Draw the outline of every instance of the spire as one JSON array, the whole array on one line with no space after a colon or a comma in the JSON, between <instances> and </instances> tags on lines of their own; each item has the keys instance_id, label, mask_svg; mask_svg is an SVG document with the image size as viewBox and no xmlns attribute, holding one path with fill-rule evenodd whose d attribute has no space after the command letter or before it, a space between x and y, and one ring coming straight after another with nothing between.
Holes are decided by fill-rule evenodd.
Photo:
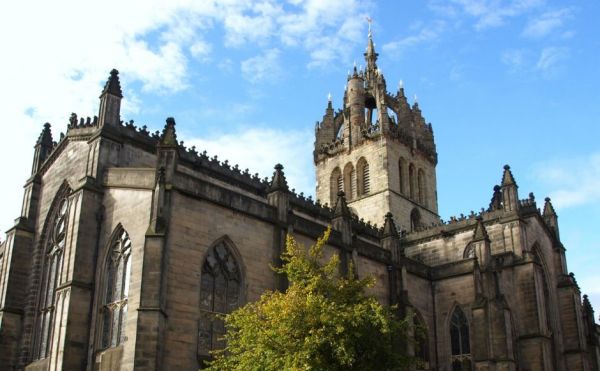
<instances>
[{"instance_id":1,"label":"spire","mask_svg":"<svg viewBox=\"0 0 600 371\"><path fill-rule=\"evenodd\" d=\"M44 123L42 131L39 136L34 147L35 150L32 168L32 174L37 173L43 163L53 149L53 140L51 132L51 125L48 123Z\"/></svg>"},{"instance_id":2,"label":"spire","mask_svg":"<svg viewBox=\"0 0 600 371\"><path fill-rule=\"evenodd\" d=\"M287 182L283 170L283 166L280 164L276 164L274 168L275 169L269 188L268 192L278 191L282 191L286 192L289 190Z\"/></svg>"},{"instance_id":3,"label":"spire","mask_svg":"<svg viewBox=\"0 0 600 371\"><path fill-rule=\"evenodd\" d=\"M166 119L166 123L160 138L160 145L164 147L169 146L177 146L177 138L175 130L175 120L172 116Z\"/></svg>"},{"instance_id":4,"label":"spire","mask_svg":"<svg viewBox=\"0 0 600 371\"><path fill-rule=\"evenodd\" d=\"M389 212L385 214L385 219L383 231L383 237L399 237L399 235L393 219L393 213Z\"/></svg>"},{"instance_id":5,"label":"spire","mask_svg":"<svg viewBox=\"0 0 600 371\"><path fill-rule=\"evenodd\" d=\"M347 205L345 197L345 193L341 190L338 194L337 200L336 204L334 208L334 218L341 217L350 217L351 215L350 211Z\"/></svg>"},{"instance_id":6,"label":"spire","mask_svg":"<svg viewBox=\"0 0 600 371\"><path fill-rule=\"evenodd\" d=\"M100 96L100 108L98 118L98 126L102 127L106 125L111 125L115 126L119 124L120 120L120 107L122 96L123 98L117 70L113 69L110 73L110 75Z\"/></svg>"},{"instance_id":7,"label":"spire","mask_svg":"<svg viewBox=\"0 0 600 371\"><path fill-rule=\"evenodd\" d=\"M51 127L50 123L45 123L43 126L42 132L40 134L36 142L36 146L40 145L43 146L52 147L52 143L53 141L51 131Z\"/></svg>"},{"instance_id":8,"label":"spire","mask_svg":"<svg viewBox=\"0 0 600 371\"><path fill-rule=\"evenodd\" d=\"M101 94L100 98L106 94L110 94L121 98L123 97L119 79L118 75L119 73L117 69L112 69L109 77L107 81Z\"/></svg>"},{"instance_id":9,"label":"spire","mask_svg":"<svg viewBox=\"0 0 600 371\"><path fill-rule=\"evenodd\" d=\"M504 171L502 179L502 187L510 185L518 186L517 185L515 181L509 165L504 165Z\"/></svg>"},{"instance_id":10,"label":"spire","mask_svg":"<svg viewBox=\"0 0 600 371\"><path fill-rule=\"evenodd\" d=\"M489 236L488 235L485 227L483 223L483 219L480 215L478 218L477 216L477 222L474 233L473 237L473 241L488 240L489 240Z\"/></svg>"},{"instance_id":11,"label":"spire","mask_svg":"<svg viewBox=\"0 0 600 371\"><path fill-rule=\"evenodd\" d=\"M557 217L557 215L549 197L546 197L543 211L543 215L546 219L547 218Z\"/></svg>"},{"instance_id":12,"label":"spire","mask_svg":"<svg viewBox=\"0 0 600 371\"><path fill-rule=\"evenodd\" d=\"M552 231L557 239L560 239L558 223L558 217L553 206L549 197L546 197L543 212L543 218L546 224Z\"/></svg>"},{"instance_id":13,"label":"spire","mask_svg":"<svg viewBox=\"0 0 600 371\"><path fill-rule=\"evenodd\" d=\"M501 188L499 185L495 185L493 189L493 196L490 203L489 207L489 211L501 210L502 208L502 197Z\"/></svg>"},{"instance_id":14,"label":"spire","mask_svg":"<svg viewBox=\"0 0 600 371\"><path fill-rule=\"evenodd\" d=\"M505 164L503 174L501 187L502 189L502 204L505 211L514 212L518 210L519 206L518 191L518 187L510 170L510 166Z\"/></svg>"},{"instance_id":15,"label":"spire","mask_svg":"<svg viewBox=\"0 0 600 371\"><path fill-rule=\"evenodd\" d=\"M376 62L378 55L375 51L374 42L373 42L371 26L372 23L372 19L367 17L367 21L369 25L368 42L367 48L365 54L364 52L365 59L367 63L367 70L375 72L376 68Z\"/></svg>"}]
</instances>

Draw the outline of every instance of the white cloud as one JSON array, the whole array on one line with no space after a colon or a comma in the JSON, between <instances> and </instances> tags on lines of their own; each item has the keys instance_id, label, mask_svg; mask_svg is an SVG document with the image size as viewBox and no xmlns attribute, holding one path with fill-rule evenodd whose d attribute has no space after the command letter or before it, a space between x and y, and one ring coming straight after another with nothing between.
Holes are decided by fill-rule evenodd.
<instances>
[{"instance_id":1,"label":"white cloud","mask_svg":"<svg viewBox=\"0 0 600 371\"><path fill-rule=\"evenodd\" d=\"M539 16L530 20L527 24L523 32L523 36L531 38L541 38L548 35L554 31L563 27L566 22L573 17L573 10L568 8L558 10L545 12Z\"/></svg>"},{"instance_id":2,"label":"white cloud","mask_svg":"<svg viewBox=\"0 0 600 371\"><path fill-rule=\"evenodd\" d=\"M392 53L403 53L406 49L423 44L433 42L439 38L446 28L445 22L441 21L435 21L430 24L420 25L417 26L417 31L414 35L407 36L399 40L386 43L383 47L384 51Z\"/></svg>"},{"instance_id":3,"label":"white cloud","mask_svg":"<svg viewBox=\"0 0 600 371\"><path fill-rule=\"evenodd\" d=\"M262 54L248 59L241 62L241 66L242 76L248 81L255 84L257 83L272 82L278 81L282 74L282 69L280 65L280 51L277 49L271 49L266 51Z\"/></svg>"},{"instance_id":4,"label":"white cloud","mask_svg":"<svg viewBox=\"0 0 600 371\"><path fill-rule=\"evenodd\" d=\"M553 76L556 72L560 64L560 62L568 58L569 52L567 48L559 47L545 47L541 52L537 63L536 68L540 71L546 76L549 77Z\"/></svg>"},{"instance_id":5,"label":"white cloud","mask_svg":"<svg viewBox=\"0 0 600 371\"><path fill-rule=\"evenodd\" d=\"M600 202L600 166L600 153L593 153L586 157L566 159L559 161L555 161L539 164L534 172L535 177L549 189L551 189L550 195L553 201L554 206L558 208L565 208Z\"/></svg>"},{"instance_id":6,"label":"white cloud","mask_svg":"<svg viewBox=\"0 0 600 371\"><path fill-rule=\"evenodd\" d=\"M294 188L299 192L303 192L314 195L315 183L313 175L307 175L306 170L312 167L312 156L313 135L310 130L302 131L287 131L268 128L246 128L240 128L237 133L223 135L212 138L185 138L186 145L195 145L199 151L206 150L210 158L217 153L220 161L228 160L230 165L239 164L241 169L248 168L252 173L258 172L261 177L272 177L274 164L280 163L284 165L284 170L290 188Z\"/></svg>"},{"instance_id":7,"label":"white cloud","mask_svg":"<svg viewBox=\"0 0 600 371\"><path fill-rule=\"evenodd\" d=\"M32 145L44 122L51 121L56 138L65 125L71 112L92 116L97 112L98 94L111 69L118 67L125 90L122 113L126 117L143 107L139 92L127 90L139 83L146 92L169 94L185 89L188 83L190 58L205 60L215 51L204 37L205 31L223 28L223 40L226 45L248 47L247 43L253 43L270 52L271 61L277 61L278 55L274 50L274 43L283 42L285 46L298 48L307 53L311 61L310 66L322 66L333 60L345 57L357 42L365 42L360 30L365 28L364 20L365 9L369 6L358 0L333 0L325 2L319 0L291 1L285 5L275 0L174 0L170 1L150 0L84 2L58 0L50 2L36 2L33 12L31 2L0 2L0 30L4 58L0 59L3 87L0 94L4 124L0 126L0 138L4 138L0 167L3 171L0 193L5 195L20 189L29 172L18 159L31 159ZM20 207L20 194L5 201L3 208L8 214L0 214L0 229L10 226ZM218 66L225 71L232 71L239 61L224 59ZM259 71L253 78L263 78L270 74L247 62L247 70ZM329 47L330 53L317 52L325 46Z\"/></svg>"},{"instance_id":8,"label":"white cloud","mask_svg":"<svg viewBox=\"0 0 600 371\"><path fill-rule=\"evenodd\" d=\"M508 1L486 0L451 0L452 6L439 1L434 1L430 3L430 8L437 12L446 16L454 17L461 12L475 19L475 30L482 30L502 26L508 19L517 17L541 6L545 2L542 0L512 0Z\"/></svg>"},{"instance_id":9,"label":"white cloud","mask_svg":"<svg viewBox=\"0 0 600 371\"><path fill-rule=\"evenodd\" d=\"M526 62L525 59L525 51L518 49L511 50L507 50L503 52L501 56L501 60L505 65L509 66L511 70L518 70L524 67Z\"/></svg>"}]
</instances>

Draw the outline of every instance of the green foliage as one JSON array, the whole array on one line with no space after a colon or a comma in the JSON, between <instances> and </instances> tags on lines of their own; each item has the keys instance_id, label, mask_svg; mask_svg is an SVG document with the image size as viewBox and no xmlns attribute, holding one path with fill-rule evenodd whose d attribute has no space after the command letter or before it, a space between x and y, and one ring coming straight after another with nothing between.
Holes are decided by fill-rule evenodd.
<instances>
[{"instance_id":1,"label":"green foliage","mask_svg":"<svg viewBox=\"0 0 600 371\"><path fill-rule=\"evenodd\" d=\"M379 304L375 298L364 294L365 289L374 285L374 278L356 279L353 274L340 275L340 261L337 254L323 264L323 250L330 233L329 228L318 241L306 251L290 236L286 239L286 252L282 255L283 267L272 269L288 278L289 286L286 292L272 291L264 293L258 301L249 303L225 317L227 347L223 350L214 352L215 360L210 363L210 370L356 370L407 370L408 360L398 355L392 346L392 336L403 336L407 323L396 319L390 309Z\"/></svg>"}]
</instances>

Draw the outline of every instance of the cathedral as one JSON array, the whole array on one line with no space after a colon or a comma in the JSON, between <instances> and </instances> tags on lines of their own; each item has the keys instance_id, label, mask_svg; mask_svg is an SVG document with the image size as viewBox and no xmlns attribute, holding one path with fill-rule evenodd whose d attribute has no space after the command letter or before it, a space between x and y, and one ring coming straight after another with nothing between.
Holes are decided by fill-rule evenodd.
<instances>
[{"instance_id":1,"label":"cathedral","mask_svg":"<svg viewBox=\"0 0 600 371\"><path fill-rule=\"evenodd\" d=\"M367 292L386 305L396 305L399 315L412 317L409 333L397 336L414 336L414 328L421 327L424 336L400 343L398 351L422 359L416 370L496 370L599 371L600 333L591 304L568 271L556 214L549 197L539 204L532 193L520 199L518 185L508 165L499 170L499 185L490 185L491 202L478 212L442 221L438 214L436 167L438 158L432 126L427 123L417 103L409 106L403 88L389 93L378 63L373 41L369 33L364 69L355 67L347 77L342 109L335 110L330 100L315 130L316 199L295 193L287 183L283 166L276 164L271 178L263 178L182 144L177 138L175 119L168 117L161 133L120 120L120 105L123 98L117 70L112 70L100 97L99 114L90 119L71 114L66 133L54 138L47 122L35 143L31 175L25 182L22 209L0 246L0 370L198 370L210 356L210 351L222 347L223 323L218 316L259 298L265 290L285 289L287 283L269 267L279 264L287 234L310 246L330 224L333 228L325 254L339 254L343 270L353 269L358 277L373 276L377 283Z\"/></svg>"}]
</instances>

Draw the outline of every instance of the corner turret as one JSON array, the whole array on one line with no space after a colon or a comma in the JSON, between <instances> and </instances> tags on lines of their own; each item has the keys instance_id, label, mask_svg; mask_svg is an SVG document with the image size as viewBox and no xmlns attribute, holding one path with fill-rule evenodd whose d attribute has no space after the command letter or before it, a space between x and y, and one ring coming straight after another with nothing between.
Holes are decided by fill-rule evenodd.
<instances>
[{"instance_id":1,"label":"corner turret","mask_svg":"<svg viewBox=\"0 0 600 371\"><path fill-rule=\"evenodd\" d=\"M559 239L559 235L558 218L554 208L549 197L546 197L544 206L543 211L543 218L547 225L552 231L557 239Z\"/></svg>"},{"instance_id":2,"label":"corner turret","mask_svg":"<svg viewBox=\"0 0 600 371\"><path fill-rule=\"evenodd\" d=\"M34 156L32 168L32 175L36 174L39 170L41 166L53 148L53 141L51 131L51 126L49 123L45 123L42 131L34 147Z\"/></svg>"},{"instance_id":3,"label":"corner turret","mask_svg":"<svg viewBox=\"0 0 600 371\"><path fill-rule=\"evenodd\" d=\"M518 208L519 203L518 194L518 187L515 181L511 171L509 165L505 165L501 184L503 200L503 206L505 211L516 212Z\"/></svg>"}]
</instances>

